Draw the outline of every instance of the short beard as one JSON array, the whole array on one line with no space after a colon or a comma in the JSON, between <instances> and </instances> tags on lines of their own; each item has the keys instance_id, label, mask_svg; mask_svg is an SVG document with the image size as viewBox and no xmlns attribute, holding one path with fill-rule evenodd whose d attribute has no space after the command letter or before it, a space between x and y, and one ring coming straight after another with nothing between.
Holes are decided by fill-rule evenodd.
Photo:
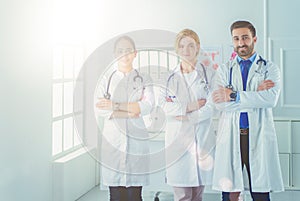
<instances>
[{"instance_id":1,"label":"short beard","mask_svg":"<svg viewBox=\"0 0 300 201\"><path fill-rule=\"evenodd\" d=\"M249 46L244 45L241 47L246 47L246 50L243 51L239 51L240 46L239 48L239 46L235 48L235 52L237 53L239 57L250 57L252 55L254 48L254 43L253 43Z\"/></svg>"}]
</instances>

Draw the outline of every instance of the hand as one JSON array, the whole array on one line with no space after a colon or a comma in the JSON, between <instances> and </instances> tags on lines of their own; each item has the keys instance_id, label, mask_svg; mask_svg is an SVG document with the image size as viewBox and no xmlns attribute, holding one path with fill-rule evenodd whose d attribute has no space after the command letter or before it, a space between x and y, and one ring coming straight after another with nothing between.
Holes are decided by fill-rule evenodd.
<instances>
[{"instance_id":1,"label":"hand","mask_svg":"<svg viewBox=\"0 0 300 201\"><path fill-rule=\"evenodd\" d=\"M129 112L127 113L129 118L138 118L139 116L139 114Z\"/></svg>"},{"instance_id":2,"label":"hand","mask_svg":"<svg viewBox=\"0 0 300 201\"><path fill-rule=\"evenodd\" d=\"M112 110L113 108L113 102L111 100L103 98L99 98L99 100L96 104L96 106L98 109L105 110Z\"/></svg>"},{"instance_id":3,"label":"hand","mask_svg":"<svg viewBox=\"0 0 300 201\"><path fill-rule=\"evenodd\" d=\"M231 201L238 201L239 200L240 192L230 192L229 196L230 200Z\"/></svg>"},{"instance_id":4,"label":"hand","mask_svg":"<svg viewBox=\"0 0 300 201\"><path fill-rule=\"evenodd\" d=\"M199 109L205 105L206 103L206 99L199 99L196 101L192 102L188 104L187 108L187 112L191 112Z\"/></svg>"},{"instance_id":5,"label":"hand","mask_svg":"<svg viewBox=\"0 0 300 201\"><path fill-rule=\"evenodd\" d=\"M179 115L181 116L176 116L175 119L179 121L187 121L188 119L188 117L183 115Z\"/></svg>"},{"instance_id":6,"label":"hand","mask_svg":"<svg viewBox=\"0 0 300 201\"><path fill-rule=\"evenodd\" d=\"M232 93L232 89L227 88L223 87L220 87L220 88L212 93L213 102L217 103L228 102L230 101L230 94Z\"/></svg>"},{"instance_id":7,"label":"hand","mask_svg":"<svg viewBox=\"0 0 300 201\"><path fill-rule=\"evenodd\" d=\"M172 98L168 97L165 98L166 102L173 102Z\"/></svg>"},{"instance_id":8,"label":"hand","mask_svg":"<svg viewBox=\"0 0 300 201\"><path fill-rule=\"evenodd\" d=\"M257 91L260 91L267 90L275 86L275 83L273 81L269 80L265 80L261 82L257 89Z\"/></svg>"},{"instance_id":9,"label":"hand","mask_svg":"<svg viewBox=\"0 0 300 201\"><path fill-rule=\"evenodd\" d=\"M205 105L206 103L206 99L198 99L197 103L198 101L198 109L199 109Z\"/></svg>"}]
</instances>

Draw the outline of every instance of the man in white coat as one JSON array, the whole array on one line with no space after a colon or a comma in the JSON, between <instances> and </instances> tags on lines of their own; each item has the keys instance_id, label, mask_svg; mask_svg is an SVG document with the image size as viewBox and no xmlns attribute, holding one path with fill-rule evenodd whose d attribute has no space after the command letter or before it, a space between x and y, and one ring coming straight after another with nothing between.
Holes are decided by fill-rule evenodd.
<instances>
[{"instance_id":1,"label":"man in white coat","mask_svg":"<svg viewBox=\"0 0 300 201\"><path fill-rule=\"evenodd\" d=\"M270 61L264 60L261 56L257 54L254 48L257 41L256 31L253 25L247 21L236 21L231 26L231 33L235 52L237 53L237 57L220 67L217 72L217 81L220 88L213 92L213 100L216 104L217 109L220 110L220 116L218 129L213 182L213 189L222 191L222 201L231 201L238 200L240 192L244 191L248 185L253 201L270 201L270 192L283 191L283 185L279 159L277 139L273 119L272 108L275 107L280 93L280 73L278 67ZM242 176L247 174L247 178Z\"/></svg>"}]
</instances>

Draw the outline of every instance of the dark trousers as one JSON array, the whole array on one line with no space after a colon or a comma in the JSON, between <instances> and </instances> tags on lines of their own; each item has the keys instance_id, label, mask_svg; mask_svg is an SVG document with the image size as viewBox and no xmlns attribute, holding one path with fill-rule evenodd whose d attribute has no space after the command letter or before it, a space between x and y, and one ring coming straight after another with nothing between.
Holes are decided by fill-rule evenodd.
<instances>
[{"instance_id":1,"label":"dark trousers","mask_svg":"<svg viewBox=\"0 0 300 201\"><path fill-rule=\"evenodd\" d=\"M258 192L252 192L251 181L250 173L249 156L249 134L245 135L241 135L240 138L240 145L241 157L242 167L246 167L248 175L250 188L250 193L253 201L270 201L270 199L269 192L262 192L264 193ZM222 192L222 201L230 201L229 196L229 192Z\"/></svg>"},{"instance_id":2,"label":"dark trousers","mask_svg":"<svg viewBox=\"0 0 300 201\"><path fill-rule=\"evenodd\" d=\"M110 197L110 201L142 201L142 188L141 186L137 187L127 187L119 186L117 187L109 187Z\"/></svg>"}]
</instances>

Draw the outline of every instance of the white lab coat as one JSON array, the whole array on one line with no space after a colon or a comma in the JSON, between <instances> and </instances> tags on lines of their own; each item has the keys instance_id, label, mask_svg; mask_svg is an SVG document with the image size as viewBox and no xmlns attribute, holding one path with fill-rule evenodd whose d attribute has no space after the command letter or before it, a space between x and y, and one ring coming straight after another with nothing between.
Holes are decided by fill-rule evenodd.
<instances>
[{"instance_id":1,"label":"white lab coat","mask_svg":"<svg viewBox=\"0 0 300 201\"><path fill-rule=\"evenodd\" d=\"M168 89L161 92L160 104L165 112L167 120L166 127L165 143L166 149L166 176L167 184L178 187L191 187L203 185L210 185L212 181L212 177L214 162L215 136L212 128L213 105L209 102L199 110L187 114L186 112L187 104L200 98L209 99L211 93L204 89L205 84L203 70L199 62L196 67L196 75L191 85L187 87L179 66L167 77L171 77L166 85ZM211 88L215 71L212 67L205 67L209 84L208 87ZM175 116L186 115L188 116L188 120L182 121L176 120ZM166 97L171 96L170 100L166 102Z\"/></svg>"},{"instance_id":2,"label":"white lab coat","mask_svg":"<svg viewBox=\"0 0 300 201\"><path fill-rule=\"evenodd\" d=\"M240 67L236 58L217 69L217 83L221 86L227 86L229 82L230 67L233 66L232 75L232 81L233 89L240 92L240 102L231 102L216 104L217 109L221 111L218 128L216 154L213 184L213 189L217 190L230 192L239 191L243 191L248 184L243 177L241 162L240 147L240 142L239 121L241 112L247 112L249 121L249 160L251 173L252 189L253 192L260 192L283 191L283 185L279 159L277 140L273 121L272 108L276 106L280 91L280 73L278 67L268 60L266 66L262 64L261 68L256 64L259 57L258 54L250 69L248 75L246 91L243 91L243 87ZM275 86L269 90L257 91L258 85L264 80L271 80L275 82Z\"/></svg>"},{"instance_id":3,"label":"white lab coat","mask_svg":"<svg viewBox=\"0 0 300 201\"><path fill-rule=\"evenodd\" d=\"M138 74L134 69L125 76L122 72L118 71L112 76L109 91L111 94L111 100L114 102L138 102L141 110L140 118L117 118L111 119L110 117L113 111L95 109L97 117L103 117L104 121L102 130L101 165L101 174L102 184L106 186L143 186L149 183L148 173L149 161L149 157L148 132L145 126L142 116L150 113L154 103L154 98L153 89L150 83L152 82L149 76L139 73L143 79L142 83L139 77L134 82L134 77ZM97 87L97 94L95 98L103 97L104 92L107 90L107 86L110 74L108 76L101 79Z\"/></svg>"}]
</instances>

